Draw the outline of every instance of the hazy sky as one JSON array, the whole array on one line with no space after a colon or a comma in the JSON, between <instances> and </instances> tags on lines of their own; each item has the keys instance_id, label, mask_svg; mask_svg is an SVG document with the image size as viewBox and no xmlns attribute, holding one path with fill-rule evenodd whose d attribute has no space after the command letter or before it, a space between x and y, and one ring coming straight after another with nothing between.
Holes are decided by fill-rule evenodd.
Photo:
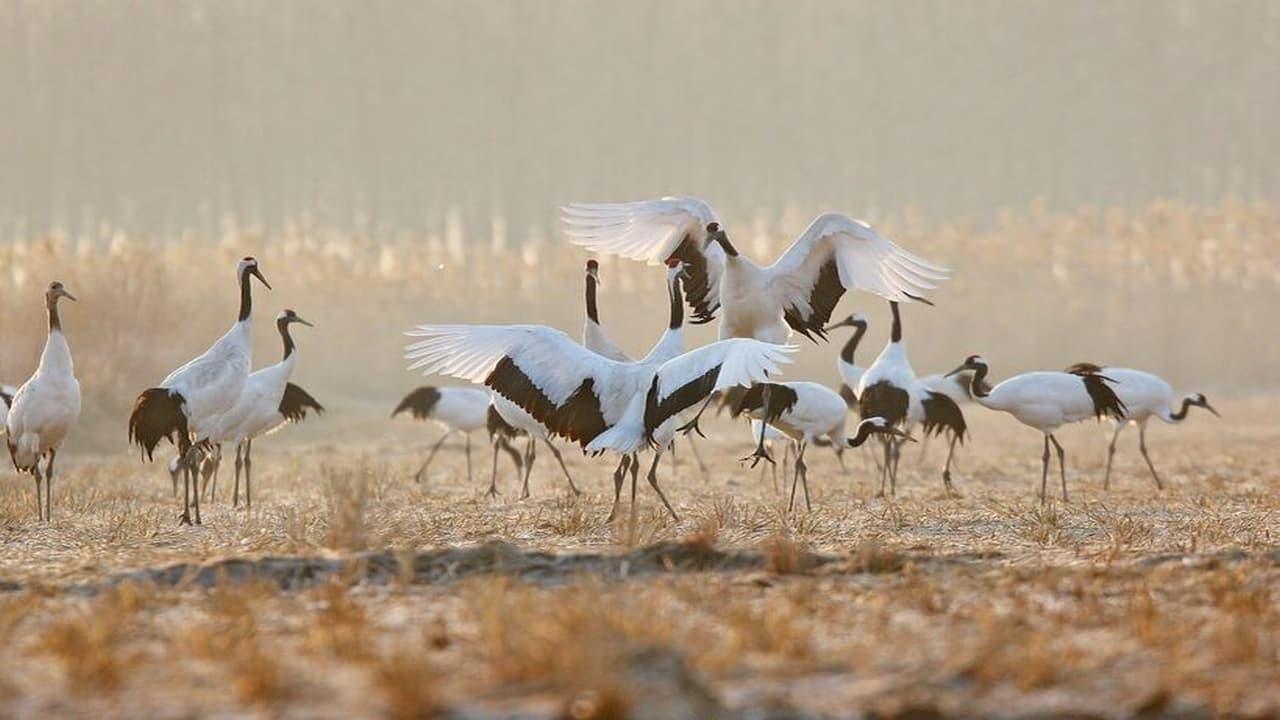
<instances>
[{"instance_id":1,"label":"hazy sky","mask_svg":"<svg viewBox=\"0 0 1280 720\"><path fill-rule=\"evenodd\" d=\"M209 228L223 211L272 223L308 210L322 223L348 225L358 212L384 227L433 230L452 207L475 229L500 212L517 234L534 223L546 228L557 204L570 199L622 199L676 193L702 194L725 212L836 209L865 214L916 206L934 217L989 217L994 209L1044 196L1058 208L1084 203L1138 205L1160 195L1211 202L1225 193L1275 198L1280 182L1280 2L1059 2L587 1L421 2L0 0L0 232L22 217L31 231L59 222L73 230L97 216L150 232Z\"/></svg>"}]
</instances>

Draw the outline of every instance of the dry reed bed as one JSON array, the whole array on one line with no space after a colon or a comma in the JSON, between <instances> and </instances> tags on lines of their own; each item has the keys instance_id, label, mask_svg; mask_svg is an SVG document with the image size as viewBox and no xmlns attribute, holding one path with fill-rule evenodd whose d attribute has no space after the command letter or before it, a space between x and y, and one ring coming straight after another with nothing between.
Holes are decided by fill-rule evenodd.
<instances>
[{"instance_id":1,"label":"dry reed bed","mask_svg":"<svg viewBox=\"0 0 1280 720\"><path fill-rule=\"evenodd\" d=\"M208 345L232 321L236 300L231 269L240 254L256 253L277 290L257 293L263 317L290 306L319 325L296 333L303 353L298 379L323 401L355 418L359 440L377 436L364 428L414 381L403 372L400 332L418 321L538 321L572 330L582 322L578 278L586 254L557 237L507 242L464 241L456 228L442 237L386 233L347 235L300 223L273 235L229 222L223 237L131 238L105 225L73 237L55 232L0 244L0 264L7 278L0 295L6 311L0 318L0 380L19 383L33 368L43 336L40 288L53 276L65 280L82 301L64 313L85 395L85 422L68 450L110 451L121 447L125 415L138 392ZM1280 214L1270 205L1225 201L1211 208L1159 203L1137 213L1084 208L1073 213L1051 213L1039 207L1001 213L983 229L970 222L931 223L910 213L878 220L885 233L920 253L955 267L956 277L936 294L938 308L910 310L907 317L914 358L922 370L948 369L973 350L987 354L998 376L1033 367L1058 367L1081 358L1149 367L1212 391L1273 387L1280 348L1266 343L1225 357L1216 350L1270 332L1272 310L1280 300ZM637 264L604 258L602 310L614 336L627 348L639 353L661 329L661 273ZM734 225L744 245L760 258L774 257L804 226L808 214L794 211ZM795 374L835 381L831 347L806 345ZM884 338L883 303L855 294L841 308L868 312L874 322L863 355L870 358ZM260 316L255 336L259 365L280 352L272 325ZM693 332L696 342L712 338L712 329Z\"/></svg>"}]
</instances>

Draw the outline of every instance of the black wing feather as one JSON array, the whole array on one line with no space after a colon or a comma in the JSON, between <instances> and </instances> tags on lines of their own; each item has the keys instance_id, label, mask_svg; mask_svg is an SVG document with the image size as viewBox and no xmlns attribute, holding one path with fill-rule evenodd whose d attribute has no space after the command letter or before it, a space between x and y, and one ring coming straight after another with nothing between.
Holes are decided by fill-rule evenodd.
<instances>
[{"instance_id":1,"label":"black wing feather","mask_svg":"<svg viewBox=\"0 0 1280 720\"><path fill-rule=\"evenodd\" d=\"M291 382L286 384L282 399L278 409L281 415L291 422L298 422L306 418L308 410L313 410L318 414L324 414L325 408L306 391L299 386Z\"/></svg>"}]
</instances>

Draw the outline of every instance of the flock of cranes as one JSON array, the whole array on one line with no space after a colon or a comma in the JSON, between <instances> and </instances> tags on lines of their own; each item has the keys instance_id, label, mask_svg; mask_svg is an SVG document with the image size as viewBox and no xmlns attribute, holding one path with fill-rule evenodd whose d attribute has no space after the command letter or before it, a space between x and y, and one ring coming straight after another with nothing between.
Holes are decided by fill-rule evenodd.
<instances>
[{"instance_id":1,"label":"flock of cranes","mask_svg":"<svg viewBox=\"0 0 1280 720\"><path fill-rule=\"evenodd\" d=\"M529 496L529 479L539 442L555 456L573 493L579 491L553 438L576 442L585 453L617 456L610 520L618 511L626 478L630 474L633 514L642 454L653 454L645 478L672 518L679 516L659 485L658 466L682 432L700 466L706 468L694 444L702 414L717 399L734 414L750 417L755 451L743 461L776 465L768 446L783 440L794 457L789 509L793 508L799 486L811 508L805 454L810 445L831 446L837 454L877 437L881 442L880 493L895 493L901 447L914 432L945 437L950 444L941 475L945 492L954 493L951 471L955 451L968 432L962 406L973 404L1004 412L1043 434L1041 501L1046 499L1052 445L1057 453L1063 501L1067 499L1064 450L1054 434L1061 426L1095 417L1114 421L1104 486L1108 485L1116 439L1129 422L1140 427L1140 449L1158 488L1164 486L1144 443L1149 419L1179 423L1193 406L1216 412L1199 392L1182 398L1177 407L1169 383L1145 371L1078 363L1065 370L1023 373L991 386L987 361L973 354L951 373L917 376L907 354L900 306L925 299L951 272L896 245L865 223L839 214L820 215L775 263L762 267L740 253L708 204L688 197L613 204L570 204L562 217L571 242L592 251L665 267L668 321L646 356L632 360L607 336L598 309L599 265L593 258L586 263L585 320L580 344L559 330L539 325L424 324L412 329L405 355L411 369L471 381L483 388L425 386L408 394L393 411L443 423L448 431L433 446L415 477L421 481L444 441L461 434L471 480L471 432L486 430L493 450L489 495L497 494L498 454L503 451L523 478L522 497ZM243 473L246 508L251 502L253 440L284 424L325 410L310 394L290 381L298 356L290 326L311 324L289 309L275 318L284 351L280 362L252 372L253 279L271 289L252 256L237 264L238 314L230 329L205 351L138 396L128 421L129 438L149 461L162 439L178 448L170 467L176 495L179 476L183 486L181 523L200 524L201 485L214 498L224 443L235 447L235 506ZM54 459L80 413L80 389L59 315L59 300L76 300L60 282L52 282L45 292L49 334L36 371L21 387L0 390L7 444L15 468L35 478L39 519L50 519ZM843 383L838 392L816 382L778 380L797 347L788 343L793 331L815 342L842 328L854 329L836 359ZM870 292L888 300L893 317L889 342L868 367L857 365L855 355L869 323L859 314L831 323L836 304L850 289ZM684 334L686 305L695 325L719 319L719 341L688 349ZM850 409L861 417L852 434L845 432ZM512 444L524 437L523 454Z\"/></svg>"}]
</instances>

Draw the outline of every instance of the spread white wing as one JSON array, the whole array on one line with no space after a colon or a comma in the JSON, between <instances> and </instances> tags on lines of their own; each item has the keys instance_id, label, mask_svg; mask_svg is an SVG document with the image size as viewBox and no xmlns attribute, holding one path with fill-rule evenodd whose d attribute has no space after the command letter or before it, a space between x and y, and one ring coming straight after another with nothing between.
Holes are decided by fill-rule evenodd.
<instances>
[{"instance_id":1,"label":"spread white wing","mask_svg":"<svg viewBox=\"0 0 1280 720\"><path fill-rule=\"evenodd\" d=\"M846 290L864 290L901 303L921 299L940 282L949 278L950 270L929 262L895 244L866 223L837 213L828 213L818 217L777 261L766 268L771 294L782 302L786 322L796 331L812 339L812 335L824 336L823 329L836 305Z\"/></svg>"},{"instance_id":2,"label":"spread white wing","mask_svg":"<svg viewBox=\"0 0 1280 720\"><path fill-rule=\"evenodd\" d=\"M707 225L718 221L709 204L695 198L666 197L662 199L620 203L572 203L562 208L562 220L570 242L598 253L614 255L655 265L666 264L669 259L677 259L685 264L684 287L688 304L693 314L692 323L699 324L711 321L719 307L719 284L724 265L724 253L718 244L707 245Z\"/></svg>"}]
</instances>

